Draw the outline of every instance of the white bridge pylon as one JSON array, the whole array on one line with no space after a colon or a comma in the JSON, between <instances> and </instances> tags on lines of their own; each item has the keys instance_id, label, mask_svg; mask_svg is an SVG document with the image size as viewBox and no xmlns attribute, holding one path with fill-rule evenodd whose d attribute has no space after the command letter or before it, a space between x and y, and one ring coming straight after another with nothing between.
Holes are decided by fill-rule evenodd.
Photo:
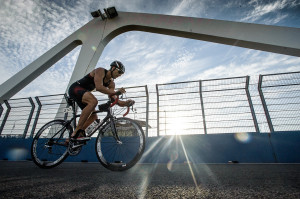
<instances>
[{"instance_id":1,"label":"white bridge pylon","mask_svg":"<svg viewBox=\"0 0 300 199\"><path fill-rule=\"evenodd\" d=\"M283 54L300 57L300 28L295 28L245 23L208 19L177 16L137 13L118 12L119 16L115 18L111 19L102 20L101 17L95 18L69 36L9 79L0 86L0 104L9 99L55 63L79 45L82 45L75 67L68 86L95 68L105 46L115 37L127 31L141 31L181 37L206 41L235 46Z\"/></svg>"}]
</instances>

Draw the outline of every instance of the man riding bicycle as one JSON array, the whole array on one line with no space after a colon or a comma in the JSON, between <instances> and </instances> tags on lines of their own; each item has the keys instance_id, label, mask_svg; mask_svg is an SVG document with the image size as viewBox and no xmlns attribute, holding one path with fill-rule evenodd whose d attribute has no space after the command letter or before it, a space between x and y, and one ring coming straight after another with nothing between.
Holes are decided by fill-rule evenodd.
<instances>
[{"instance_id":1,"label":"man riding bicycle","mask_svg":"<svg viewBox=\"0 0 300 199\"><path fill-rule=\"evenodd\" d=\"M84 141L90 139L85 134L85 130L91 123L97 119L97 115L92 113L97 105L98 101L96 97L92 94L93 89L109 96L118 93L124 93L126 92L124 88L119 89L116 93L115 89L115 85L114 80L120 76L125 73L125 68L123 64L119 61L115 61L110 64L110 71L103 68L97 68L85 76L81 79L75 82L70 86L69 90L69 94L70 98L74 99L78 105L82 110L82 112L78 122L78 124L71 136L71 139ZM123 101L119 100L117 104L122 107L127 106L132 106L135 102L132 100Z\"/></svg>"}]
</instances>

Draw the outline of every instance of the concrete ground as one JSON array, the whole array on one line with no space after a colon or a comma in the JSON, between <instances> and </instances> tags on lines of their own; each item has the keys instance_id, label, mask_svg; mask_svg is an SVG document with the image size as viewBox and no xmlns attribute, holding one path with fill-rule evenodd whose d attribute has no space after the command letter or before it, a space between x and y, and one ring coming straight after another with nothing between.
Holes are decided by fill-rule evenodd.
<instances>
[{"instance_id":1,"label":"concrete ground","mask_svg":"<svg viewBox=\"0 0 300 199\"><path fill-rule=\"evenodd\" d=\"M127 171L123 172L113 172L102 167L100 163L63 163L57 167L52 169L40 169L31 161L16 162L4 161L0 161L0 198L65 198L215 198L300 198L300 164L170 164L139 164Z\"/></svg>"}]
</instances>

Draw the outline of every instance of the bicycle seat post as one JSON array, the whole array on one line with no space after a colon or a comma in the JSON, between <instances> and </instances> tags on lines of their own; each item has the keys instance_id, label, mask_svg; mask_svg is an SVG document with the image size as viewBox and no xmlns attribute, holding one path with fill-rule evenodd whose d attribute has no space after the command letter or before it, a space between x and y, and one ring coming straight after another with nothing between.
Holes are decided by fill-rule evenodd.
<instances>
[{"instance_id":1,"label":"bicycle seat post","mask_svg":"<svg viewBox=\"0 0 300 199\"><path fill-rule=\"evenodd\" d=\"M74 130L76 127L76 109L75 100L74 100L70 98L69 98L71 101L72 111L74 122L73 120L74 124Z\"/></svg>"},{"instance_id":2,"label":"bicycle seat post","mask_svg":"<svg viewBox=\"0 0 300 199\"><path fill-rule=\"evenodd\" d=\"M74 121L74 130L76 127L76 107L75 100L74 100L65 94L65 98L68 105L72 107L72 116L74 120L73 123ZM65 119L67 119L66 117Z\"/></svg>"}]
</instances>

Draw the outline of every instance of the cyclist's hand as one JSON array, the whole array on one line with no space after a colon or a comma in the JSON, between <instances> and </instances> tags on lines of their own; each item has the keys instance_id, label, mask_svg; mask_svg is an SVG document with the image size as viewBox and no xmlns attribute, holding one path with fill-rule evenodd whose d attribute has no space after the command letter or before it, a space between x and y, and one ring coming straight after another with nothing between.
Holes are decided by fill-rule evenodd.
<instances>
[{"instance_id":1,"label":"cyclist's hand","mask_svg":"<svg viewBox=\"0 0 300 199\"><path fill-rule=\"evenodd\" d=\"M119 90L110 96L116 95L120 95L127 92L125 90L124 88L119 88L121 89L117 89Z\"/></svg>"},{"instance_id":2,"label":"cyclist's hand","mask_svg":"<svg viewBox=\"0 0 300 199\"><path fill-rule=\"evenodd\" d=\"M134 105L135 103L135 101L133 100L127 100L126 102L126 106L129 107Z\"/></svg>"},{"instance_id":3,"label":"cyclist's hand","mask_svg":"<svg viewBox=\"0 0 300 199\"><path fill-rule=\"evenodd\" d=\"M125 89L123 88L118 89L119 92L121 92L121 94L126 93Z\"/></svg>"},{"instance_id":4,"label":"cyclist's hand","mask_svg":"<svg viewBox=\"0 0 300 199\"><path fill-rule=\"evenodd\" d=\"M126 93L125 88L121 88L114 94L119 95L123 95L121 94Z\"/></svg>"}]
</instances>

